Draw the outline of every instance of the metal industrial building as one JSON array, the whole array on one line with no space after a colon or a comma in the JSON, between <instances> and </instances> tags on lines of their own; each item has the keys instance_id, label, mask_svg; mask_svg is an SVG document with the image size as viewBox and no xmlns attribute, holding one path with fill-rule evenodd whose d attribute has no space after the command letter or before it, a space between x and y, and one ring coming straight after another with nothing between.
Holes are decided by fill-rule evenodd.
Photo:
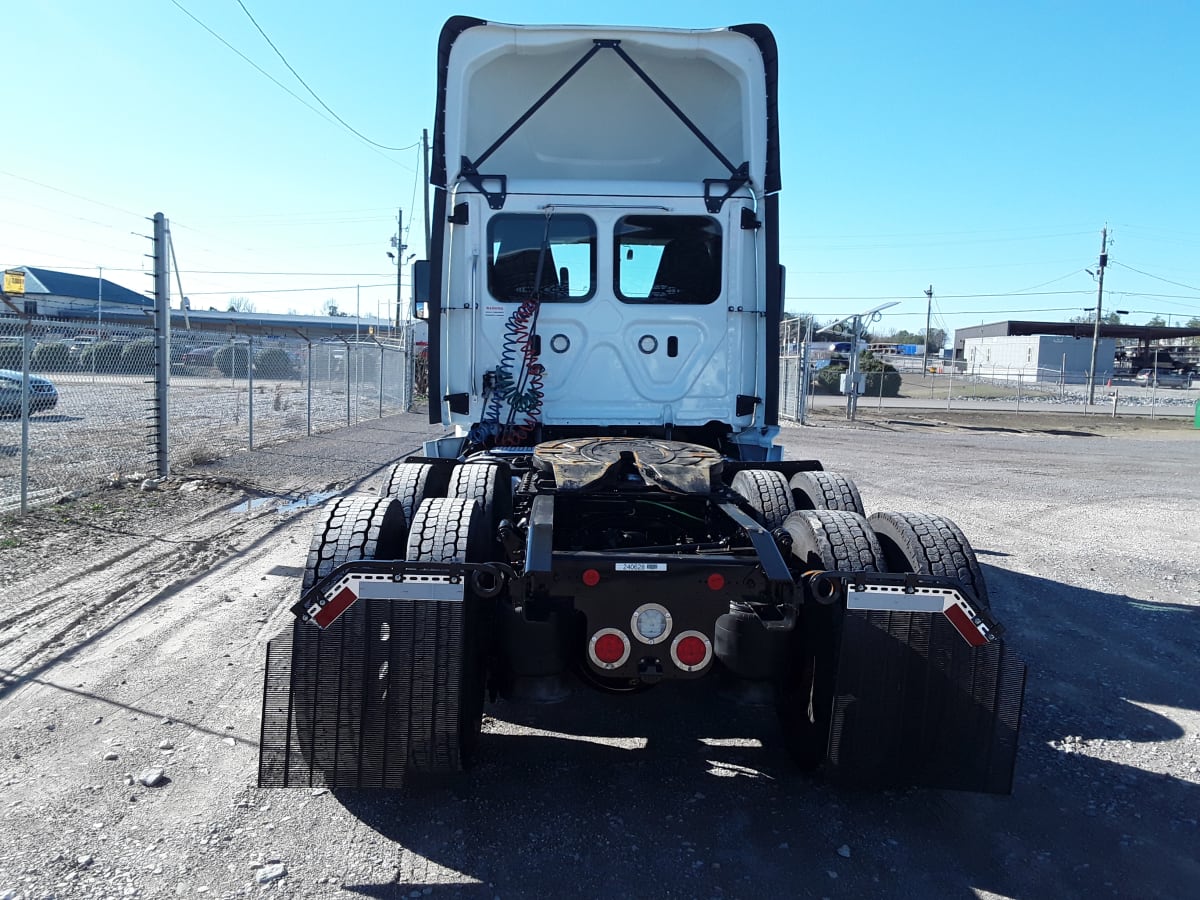
<instances>
[{"instance_id":1,"label":"metal industrial building","mask_svg":"<svg viewBox=\"0 0 1200 900\"><path fill-rule=\"evenodd\" d=\"M1086 372L1089 368L1095 330L1093 323L1071 323L1010 320L955 330L954 359L971 371L992 369L1025 378L1051 378L1057 375ZM1154 365L1195 371L1200 365L1200 328L1100 324L1096 369L1098 379L1110 377Z\"/></svg>"}]
</instances>

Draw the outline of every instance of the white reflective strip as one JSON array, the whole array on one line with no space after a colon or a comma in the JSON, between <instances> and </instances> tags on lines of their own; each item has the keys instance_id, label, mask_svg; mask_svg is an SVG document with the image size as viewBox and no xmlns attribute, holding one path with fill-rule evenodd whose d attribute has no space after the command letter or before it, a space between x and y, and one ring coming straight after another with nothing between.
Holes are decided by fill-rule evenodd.
<instances>
[{"instance_id":1,"label":"white reflective strip","mask_svg":"<svg viewBox=\"0 0 1200 900\"><path fill-rule=\"evenodd\" d=\"M390 600L397 599L463 601L466 586L462 580L452 581L449 576L429 575L404 575L404 582L396 582L391 575L374 573L366 574L352 573L341 579L325 593L326 603L339 595L344 588L350 588L359 599L380 600Z\"/></svg>"},{"instance_id":2,"label":"white reflective strip","mask_svg":"<svg viewBox=\"0 0 1200 900\"><path fill-rule=\"evenodd\" d=\"M950 606L959 603L962 598L956 591L937 588L922 588L913 593L906 593L902 587L895 588L873 585L864 590L855 590L851 584L847 593L847 609L940 613Z\"/></svg>"},{"instance_id":3,"label":"white reflective strip","mask_svg":"<svg viewBox=\"0 0 1200 900\"><path fill-rule=\"evenodd\" d=\"M384 582L362 582L357 586L360 599L377 600L410 599L416 600L462 601L465 593L465 586L461 581L457 583L440 583L408 581L399 583L388 580Z\"/></svg>"}]
</instances>

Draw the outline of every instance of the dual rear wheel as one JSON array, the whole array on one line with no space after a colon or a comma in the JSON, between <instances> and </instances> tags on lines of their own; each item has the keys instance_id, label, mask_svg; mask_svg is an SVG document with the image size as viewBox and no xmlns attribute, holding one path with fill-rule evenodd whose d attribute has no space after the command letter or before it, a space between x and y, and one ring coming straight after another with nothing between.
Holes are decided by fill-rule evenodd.
<instances>
[{"instance_id":1,"label":"dual rear wheel","mask_svg":"<svg viewBox=\"0 0 1200 900\"><path fill-rule=\"evenodd\" d=\"M316 525L302 581L305 591L346 561L400 559L412 562L485 562L495 559L491 552L495 525L511 506L506 473L499 466L466 464L453 467L421 463L400 463L389 470L378 496L349 495L330 502ZM413 608L383 629L356 629L369 641L378 640L380 632L409 663L367 680L383 697L396 690L429 700L421 710L413 706L406 722L388 723L389 740L407 747L407 771L440 772L459 770L470 761L479 739L486 672L485 659L487 620L484 602L473 594L468 579L463 601L393 601L393 609L410 602ZM365 614L365 604L360 602L342 617ZM362 659L376 658L377 650L362 652ZM362 722L362 732L370 731L376 723ZM346 628L348 622L338 621L329 630ZM327 631L322 639L338 639Z\"/></svg>"},{"instance_id":2,"label":"dual rear wheel","mask_svg":"<svg viewBox=\"0 0 1200 900\"><path fill-rule=\"evenodd\" d=\"M730 485L752 505L765 528L786 530L791 542L791 550L797 570L907 572L954 577L967 586L984 609L990 608L986 585L973 549L957 525L946 517L919 513L877 512L866 518L859 491L850 479L830 472L799 472L790 479L772 470L742 470L736 473ZM811 602L803 604L785 670L776 684L776 707L786 748L802 769L813 770L823 762L828 748L844 612L840 605Z\"/></svg>"}]
</instances>

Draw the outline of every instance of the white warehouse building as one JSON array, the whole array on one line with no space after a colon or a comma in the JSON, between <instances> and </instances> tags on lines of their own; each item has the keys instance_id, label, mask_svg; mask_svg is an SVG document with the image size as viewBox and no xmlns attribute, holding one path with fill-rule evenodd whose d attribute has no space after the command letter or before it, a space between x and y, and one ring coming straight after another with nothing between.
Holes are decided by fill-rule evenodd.
<instances>
[{"instance_id":1,"label":"white warehouse building","mask_svg":"<svg viewBox=\"0 0 1200 900\"><path fill-rule=\"evenodd\" d=\"M996 335L964 338L962 354L967 374L1005 380L1081 383L1085 381L1091 364L1092 341L1059 335ZM1096 365L1097 379L1105 380L1113 376L1116 347L1114 338L1101 338L1098 344Z\"/></svg>"}]
</instances>

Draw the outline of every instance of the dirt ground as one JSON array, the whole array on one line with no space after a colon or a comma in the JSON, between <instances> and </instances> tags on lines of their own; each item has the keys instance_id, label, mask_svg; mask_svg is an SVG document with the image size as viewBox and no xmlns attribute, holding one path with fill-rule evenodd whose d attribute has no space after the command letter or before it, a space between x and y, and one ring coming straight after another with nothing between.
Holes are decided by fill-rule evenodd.
<instances>
[{"instance_id":1,"label":"dirt ground","mask_svg":"<svg viewBox=\"0 0 1200 900\"><path fill-rule=\"evenodd\" d=\"M867 793L796 775L779 745L771 710L717 696L696 682L617 699L579 690L564 704L542 708L489 704L479 763L462 777L392 793L260 790L255 787L264 644L288 624L318 502L333 491L376 490L386 463L413 451L431 431L420 416L401 416L228 458L146 485L140 479L0 525L0 898L164 896L579 897L1179 897L1200 884L1200 520L1200 432L1180 420L886 410L850 424L833 411L782 432L787 457L812 457L856 480L868 509L920 510L952 516L974 542L985 569L994 610L1030 667L1020 754L1011 798L918 790Z\"/></svg>"}]
</instances>

